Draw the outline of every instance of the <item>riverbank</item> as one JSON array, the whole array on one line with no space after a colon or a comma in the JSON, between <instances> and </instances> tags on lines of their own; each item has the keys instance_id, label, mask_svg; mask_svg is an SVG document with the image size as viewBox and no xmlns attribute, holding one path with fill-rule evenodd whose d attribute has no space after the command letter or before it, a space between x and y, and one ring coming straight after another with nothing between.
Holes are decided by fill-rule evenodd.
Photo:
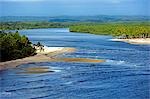
<instances>
[{"instance_id":1,"label":"riverbank","mask_svg":"<svg viewBox=\"0 0 150 99\"><path fill-rule=\"evenodd\" d=\"M37 55L32 56L20 59L13 60L9 61L3 62L0 63L0 70L4 70L10 68L14 68L20 65L25 64L37 62L84 62L95 63L104 62L104 60L92 59L75 58L69 58L55 57L58 56L60 54L68 53L72 53L76 51L76 49L75 48L65 47L48 47L44 46L44 50L40 51L41 50L37 50Z\"/></svg>"},{"instance_id":2,"label":"riverbank","mask_svg":"<svg viewBox=\"0 0 150 99\"><path fill-rule=\"evenodd\" d=\"M56 55L64 53L74 52L75 50L74 48L56 47L47 47L45 46L43 51L41 51L37 50L37 55L32 56L20 59L13 60L9 61L3 62L0 63L0 70L2 70L10 68L14 68L22 64L24 64L36 62L48 62L52 61L53 57Z\"/></svg>"},{"instance_id":3,"label":"riverbank","mask_svg":"<svg viewBox=\"0 0 150 99\"><path fill-rule=\"evenodd\" d=\"M146 39L141 38L137 38L135 39L110 39L113 41L119 41L128 43L133 44L140 44L149 45L150 43L150 38L144 38Z\"/></svg>"}]
</instances>

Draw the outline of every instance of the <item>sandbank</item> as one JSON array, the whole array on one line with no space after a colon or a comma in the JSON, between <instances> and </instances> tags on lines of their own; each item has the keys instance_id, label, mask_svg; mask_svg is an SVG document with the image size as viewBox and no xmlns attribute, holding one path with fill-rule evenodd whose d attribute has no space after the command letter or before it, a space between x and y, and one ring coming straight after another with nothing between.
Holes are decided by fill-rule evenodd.
<instances>
[{"instance_id":1,"label":"sandbank","mask_svg":"<svg viewBox=\"0 0 150 99\"><path fill-rule=\"evenodd\" d=\"M138 44L149 45L150 43L150 38L136 38L134 39L110 39L113 41L120 41L132 44Z\"/></svg>"},{"instance_id":2,"label":"sandbank","mask_svg":"<svg viewBox=\"0 0 150 99\"><path fill-rule=\"evenodd\" d=\"M79 58L66 58L60 57L57 55L67 53L72 53L76 51L76 49L75 48L65 47L50 47L44 46L44 50L40 51L41 50L37 50L37 55L32 56L20 59L13 60L9 61L3 62L0 63L0 70L6 70L4 69L14 68L18 66L24 64L33 63L37 62L35 63L42 62L80 62L93 63L97 63L104 62L104 60L93 59Z\"/></svg>"}]
</instances>

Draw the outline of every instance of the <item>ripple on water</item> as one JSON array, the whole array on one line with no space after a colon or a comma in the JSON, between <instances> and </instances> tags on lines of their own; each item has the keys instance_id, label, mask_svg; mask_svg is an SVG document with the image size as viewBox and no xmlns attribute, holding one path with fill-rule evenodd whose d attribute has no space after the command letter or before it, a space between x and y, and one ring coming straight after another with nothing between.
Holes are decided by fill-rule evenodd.
<instances>
[{"instance_id":1,"label":"ripple on water","mask_svg":"<svg viewBox=\"0 0 150 99\"><path fill-rule=\"evenodd\" d=\"M110 59L106 60L107 61L103 64L113 65L118 66L122 65L123 66L136 67L138 67L138 65L124 61L120 60L108 60Z\"/></svg>"},{"instance_id":2,"label":"ripple on water","mask_svg":"<svg viewBox=\"0 0 150 99\"><path fill-rule=\"evenodd\" d=\"M10 70L0 72L1 77L2 77L0 81L2 92L3 97L0 97L6 99L36 99L40 98L45 99L113 99L118 99L122 98L129 99L149 99L149 79L150 75L149 62L149 46L141 45L133 45L125 43L108 41L111 37L105 36L99 36L88 34L74 33L70 33L68 29L37 29L39 30L33 29L35 30L23 30L20 32L26 35L36 44L39 40L43 44L48 46L67 47L74 47L79 48L77 52L70 54L64 54L59 61L57 60L53 62L36 63L32 63L20 66L15 69L8 69ZM101 59L106 59L106 61L101 63L89 63L88 59L86 63L83 59L80 60L79 58L86 58L90 59L94 58ZM15 74L18 72L23 72L23 74ZM74 58L76 59L68 59L68 57ZM41 67L39 68L32 68L34 67Z\"/></svg>"},{"instance_id":3,"label":"ripple on water","mask_svg":"<svg viewBox=\"0 0 150 99\"><path fill-rule=\"evenodd\" d=\"M56 72L60 72L61 70L51 67L41 66L37 66L39 67L33 67L23 68L21 73L20 71L19 74L38 74L49 73Z\"/></svg>"}]
</instances>

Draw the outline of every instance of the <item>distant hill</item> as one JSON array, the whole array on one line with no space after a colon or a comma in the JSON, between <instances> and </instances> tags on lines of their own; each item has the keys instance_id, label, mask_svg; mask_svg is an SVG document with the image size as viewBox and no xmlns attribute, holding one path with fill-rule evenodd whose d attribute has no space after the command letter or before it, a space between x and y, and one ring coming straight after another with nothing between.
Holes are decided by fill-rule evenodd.
<instances>
[{"instance_id":1,"label":"distant hill","mask_svg":"<svg viewBox=\"0 0 150 99\"><path fill-rule=\"evenodd\" d=\"M126 21L148 21L150 20L150 16L112 16L100 15L98 16L57 16L53 17L33 16L35 17L31 16L1 16L0 18L0 22L22 22L26 21L24 22L30 21L28 22L33 21L39 21L54 22L111 22Z\"/></svg>"}]
</instances>

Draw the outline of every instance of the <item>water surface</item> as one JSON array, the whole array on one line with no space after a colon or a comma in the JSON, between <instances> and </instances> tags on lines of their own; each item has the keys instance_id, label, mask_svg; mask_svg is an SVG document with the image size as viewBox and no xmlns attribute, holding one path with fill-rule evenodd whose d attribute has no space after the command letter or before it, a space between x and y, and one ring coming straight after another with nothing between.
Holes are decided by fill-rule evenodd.
<instances>
[{"instance_id":1,"label":"water surface","mask_svg":"<svg viewBox=\"0 0 150 99\"><path fill-rule=\"evenodd\" d=\"M110 41L111 36L100 36L91 34L77 33L71 33L68 29L64 28L56 28L54 29L42 29L22 30L20 31L22 35L27 35L31 41L35 43L39 41L43 44L48 46L67 47L73 47L77 49L77 52L69 54L63 54L62 57L81 58L85 58L102 59L107 61L100 63L64 62L55 62L35 63L25 64L18 67L14 69L5 70L0 72L1 77L0 79L1 93L0 95L1 99L148 99L150 95L149 90L150 86L149 84L150 70L149 66L150 62L150 45L133 45L122 42L118 42ZM44 68L49 68L54 72L30 73L19 73L30 68L39 68L37 67Z\"/></svg>"}]
</instances>

